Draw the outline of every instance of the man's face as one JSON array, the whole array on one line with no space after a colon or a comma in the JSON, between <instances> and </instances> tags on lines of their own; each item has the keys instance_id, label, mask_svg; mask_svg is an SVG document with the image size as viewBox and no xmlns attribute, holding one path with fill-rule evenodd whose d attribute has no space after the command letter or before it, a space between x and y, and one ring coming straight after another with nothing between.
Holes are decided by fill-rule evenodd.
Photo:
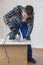
<instances>
[{"instance_id":1,"label":"man's face","mask_svg":"<svg viewBox=\"0 0 43 65\"><path fill-rule=\"evenodd\" d=\"M23 8L21 15L22 13L22 17L26 19L29 17Z\"/></svg>"}]
</instances>

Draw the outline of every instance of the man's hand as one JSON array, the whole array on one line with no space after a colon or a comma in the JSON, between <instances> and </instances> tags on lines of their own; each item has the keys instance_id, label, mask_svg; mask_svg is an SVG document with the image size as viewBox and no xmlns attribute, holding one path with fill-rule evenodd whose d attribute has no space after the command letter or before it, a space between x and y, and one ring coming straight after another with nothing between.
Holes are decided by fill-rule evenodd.
<instances>
[{"instance_id":1,"label":"man's hand","mask_svg":"<svg viewBox=\"0 0 43 65\"><path fill-rule=\"evenodd\" d=\"M27 37L26 35L26 40L31 40L30 37L30 35L28 35Z\"/></svg>"}]
</instances>

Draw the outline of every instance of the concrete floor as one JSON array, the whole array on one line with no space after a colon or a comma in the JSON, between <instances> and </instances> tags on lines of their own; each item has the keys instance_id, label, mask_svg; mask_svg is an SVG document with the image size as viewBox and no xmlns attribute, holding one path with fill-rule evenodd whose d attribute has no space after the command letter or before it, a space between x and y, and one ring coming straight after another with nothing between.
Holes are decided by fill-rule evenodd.
<instances>
[{"instance_id":1,"label":"concrete floor","mask_svg":"<svg viewBox=\"0 0 43 65\"><path fill-rule=\"evenodd\" d=\"M38 62L35 64L29 63L26 65L43 65L43 49L33 49L33 58ZM5 52L3 48L3 47L0 46L0 65L8 65L8 59L6 56ZM13 55L10 59L10 64L9 65L14 65L14 62L15 58L14 60ZM12 48L11 50L12 47L10 47L10 49L11 51L8 53L12 54L13 53ZM12 53L10 52L12 51ZM13 48L14 48L15 47L13 47Z\"/></svg>"}]
</instances>

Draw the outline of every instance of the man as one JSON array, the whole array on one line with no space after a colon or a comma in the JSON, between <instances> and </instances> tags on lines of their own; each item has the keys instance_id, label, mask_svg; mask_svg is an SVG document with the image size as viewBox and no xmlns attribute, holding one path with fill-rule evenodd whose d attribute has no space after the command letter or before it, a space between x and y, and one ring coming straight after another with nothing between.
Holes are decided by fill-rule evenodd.
<instances>
[{"instance_id":1,"label":"man","mask_svg":"<svg viewBox=\"0 0 43 65\"><path fill-rule=\"evenodd\" d=\"M6 24L10 29L12 31L10 35L10 39L15 39L15 35L16 37L17 33L20 37L20 33L19 29L20 29L23 36L23 39L31 40L30 37L31 31L32 33L33 26L34 14L33 7L29 5L28 5L25 7L23 7L19 5L20 6L18 6L14 8L9 12L5 15L4 16L4 20ZM32 57L32 50L31 45L28 45L28 54L27 52L28 56L27 54L27 59L29 62L36 63L36 62Z\"/></svg>"}]
</instances>

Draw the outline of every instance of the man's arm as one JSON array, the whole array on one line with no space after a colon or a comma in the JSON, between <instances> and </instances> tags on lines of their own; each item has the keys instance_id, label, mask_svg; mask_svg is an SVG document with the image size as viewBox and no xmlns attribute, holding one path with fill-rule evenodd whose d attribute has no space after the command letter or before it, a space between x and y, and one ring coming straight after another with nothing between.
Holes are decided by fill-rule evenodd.
<instances>
[{"instance_id":1,"label":"man's arm","mask_svg":"<svg viewBox=\"0 0 43 65\"><path fill-rule=\"evenodd\" d=\"M19 23L20 18L19 20L20 17L19 14L20 16L20 11L21 11L23 7L19 5L18 6L14 8L9 12L3 16L4 20L4 22L5 22L7 26L11 26L12 22Z\"/></svg>"},{"instance_id":2,"label":"man's arm","mask_svg":"<svg viewBox=\"0 0 43 65\"><path fill-rule=\"evenodd\" d=\"M12 10L3 16L5 24L8 26L11 26L11 21L10 18L16 13L14 12L15 10L16 9L12 9Z\"/></svg>"},{"instance_id":3,"label":"man's arm","mask_svg":"<svg viewBox=\"0 0 43 65\"><path fill-rule=\"evenodd\" d=\"M33 14L28 21L27 25L28 27L27 35L28 37L31 33L33 29L34 18L34 14Z\"/></svg>"},{"instance_id":4,"label":"man's arm","mask_svg":"<svg viewBox=\"0 0 43 65\"><path fill-rule=\"evenodd\" d=\"M8 26L11 26L13 21L14 22L15 22L17 18L18 8L19 7L16 7L14 8L9 12L3 16L5 24Z\"/></svg>"}]
</instances>

